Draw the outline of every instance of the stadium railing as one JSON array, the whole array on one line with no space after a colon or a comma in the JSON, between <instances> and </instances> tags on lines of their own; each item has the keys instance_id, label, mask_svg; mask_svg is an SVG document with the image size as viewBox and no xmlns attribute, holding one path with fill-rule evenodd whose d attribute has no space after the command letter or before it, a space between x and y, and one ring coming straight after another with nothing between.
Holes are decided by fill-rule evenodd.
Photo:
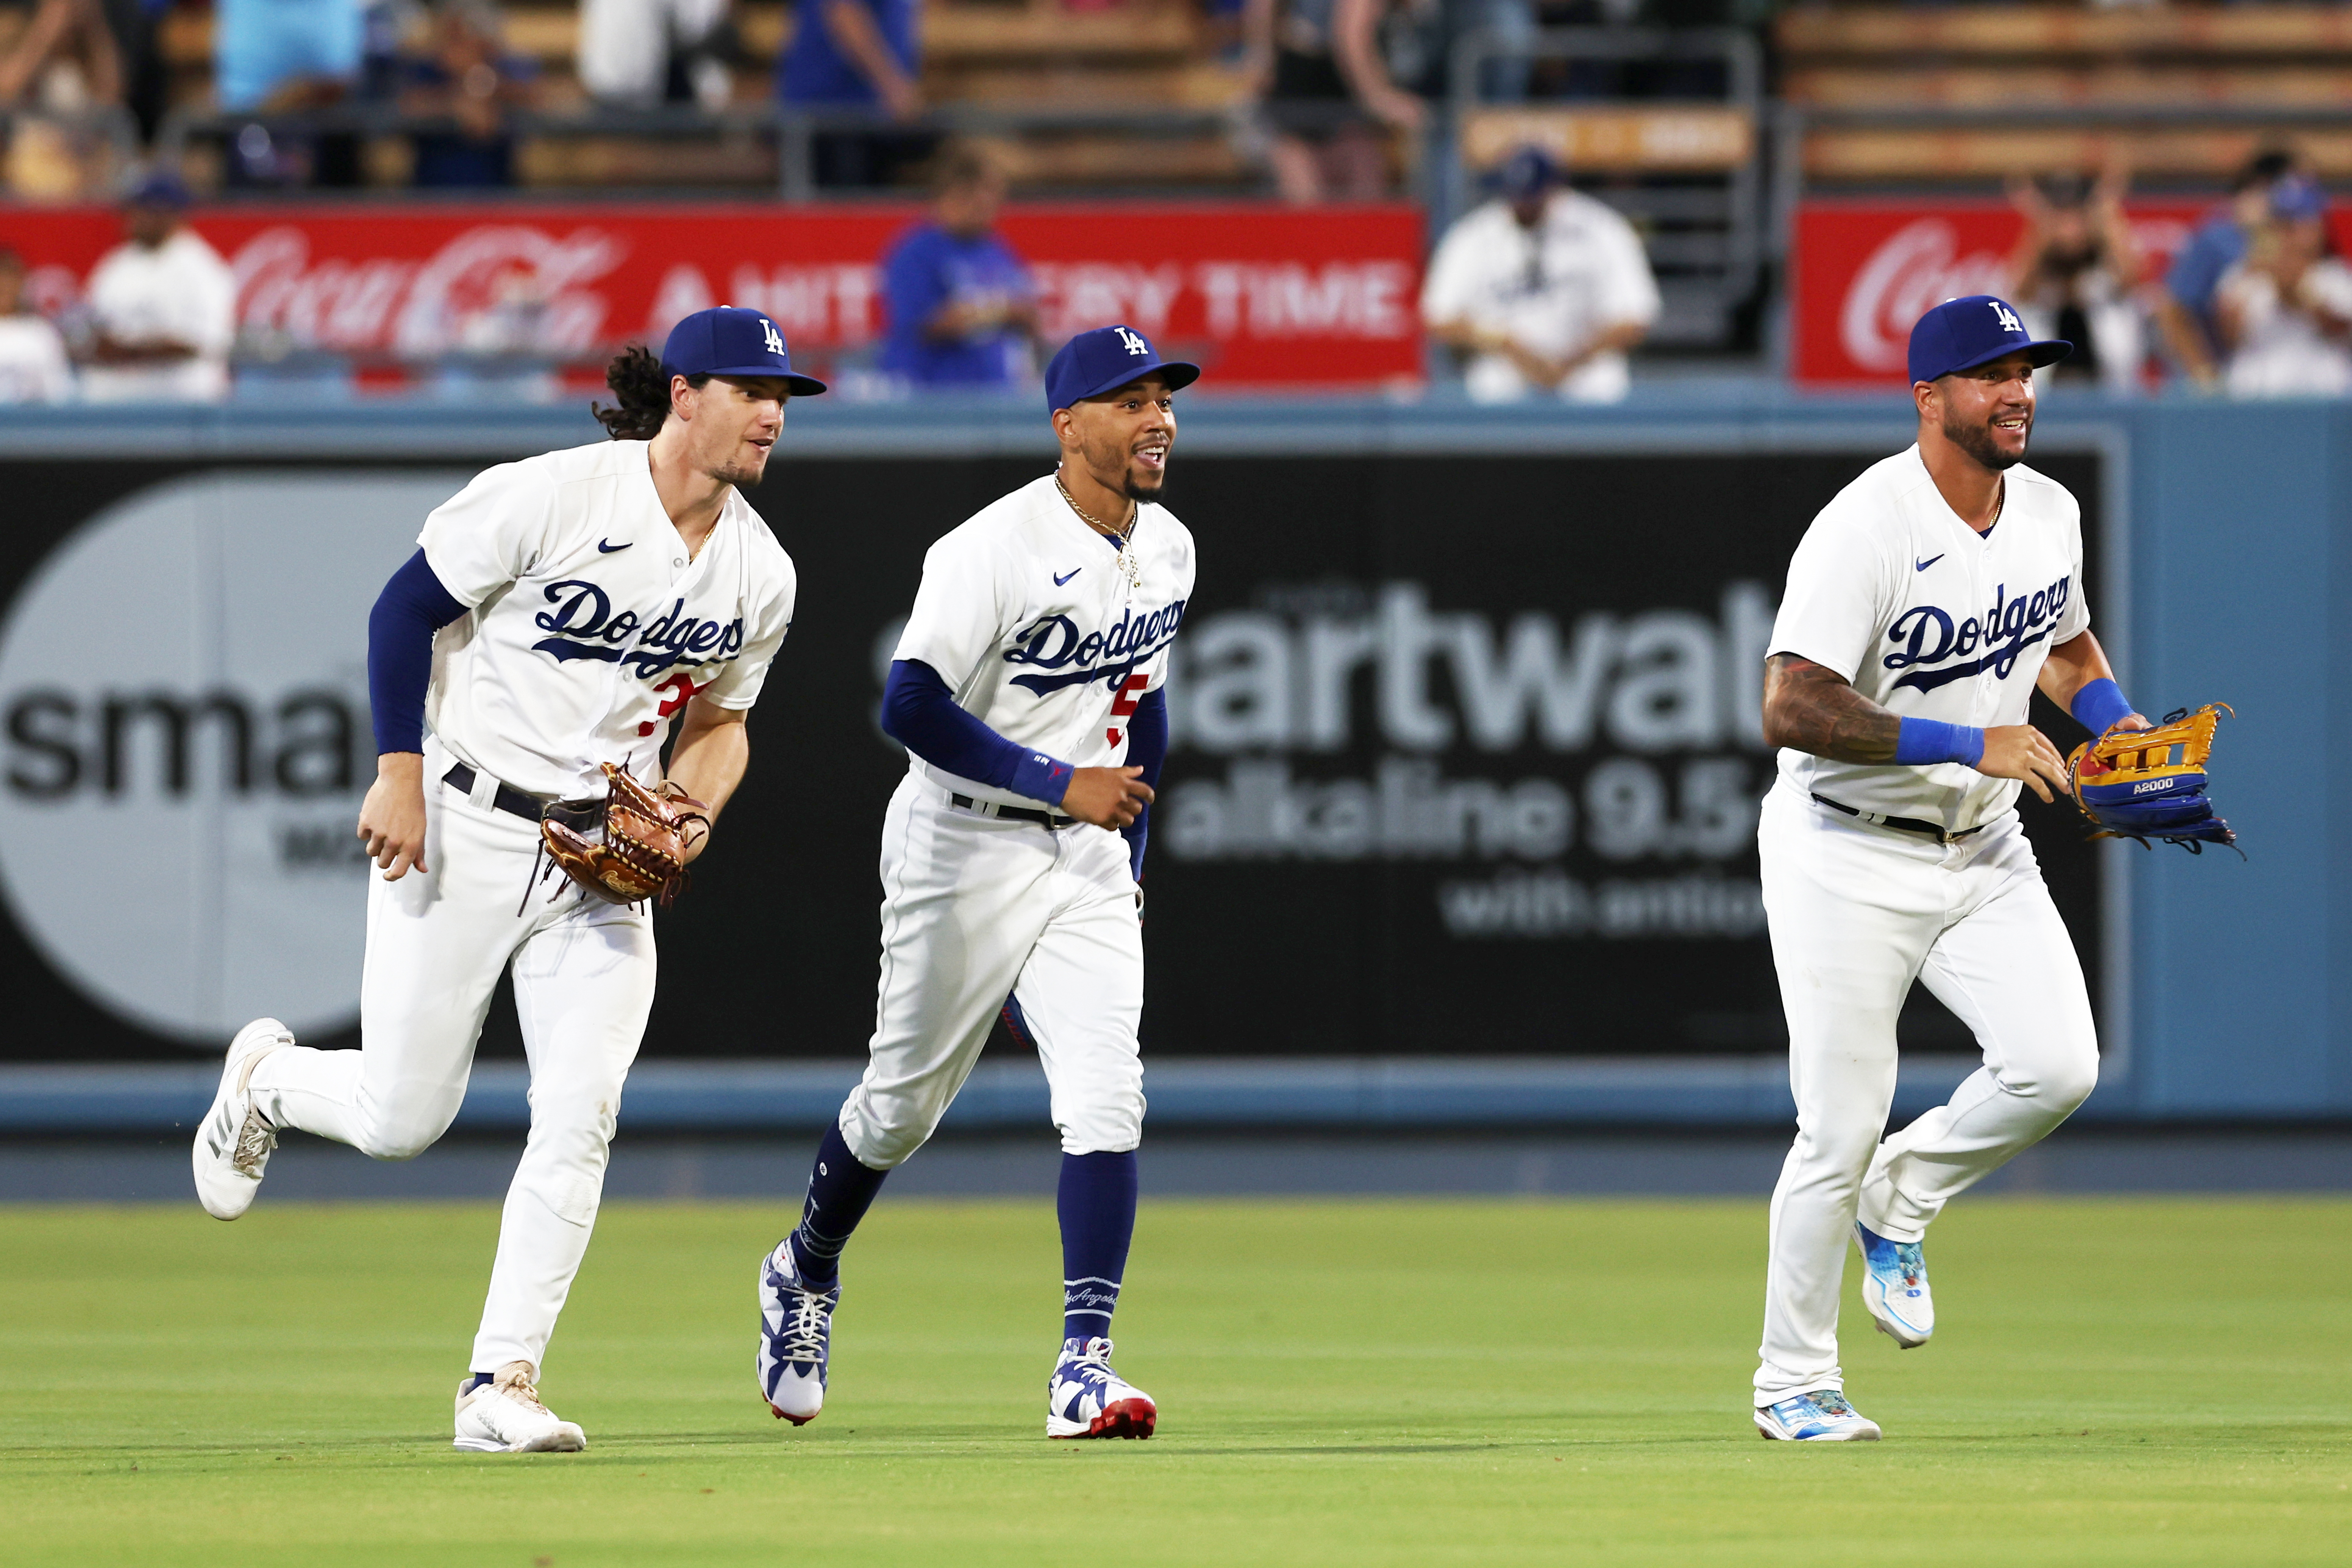
<instances>
[{"instance_id":1,"label":"stadium railing","mask_svg":"<svg viewBox=\"0 0 2352 1568\"><path fill-rule=\"evenodd\" d=\"M1733 339L1736 314L1757 290L1765 247L1762 132L1765 123L1763 53L1757 37L1739 28L1567 27L1542 30L1522 38L1483 30L1459 40L1449 59L1448 153L1433 193L1432 235L1473 204L1478 177L1521 144L1542 145L1575 174L1619 176L1591 192L1625 215L1641 233L1664 298L1664 310L1648 341L1655 346L1722 349ZM1724 91L1719 98L1488 101L1484 89L1491 67L1502 61L1714 62L1721 67Z\"/></svg>"}]
</instances>

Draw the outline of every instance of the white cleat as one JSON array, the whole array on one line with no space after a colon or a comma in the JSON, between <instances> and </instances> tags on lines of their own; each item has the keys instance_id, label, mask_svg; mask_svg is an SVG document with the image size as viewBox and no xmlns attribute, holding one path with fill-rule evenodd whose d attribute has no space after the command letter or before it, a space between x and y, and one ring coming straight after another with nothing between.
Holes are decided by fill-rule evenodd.
<instances>
[{"instance_id":1,"label":"white cleat","mask_svg":"<svg viewBox=\"0 0 2352 1568\"><path fill-rule=\"evenodd\" d=\"M268 1052L294 1044L294 1038L280 1021L264 1016L243 1026L229 1045L216 1097L199 1127L192 1151L193 1175L199 1201L208 1214L221 1220L235 1220L248 1209L257 1195L268 1160L277 1145L276 1130L250 1105L249 1084L254 1068Z\"/></svg>"},{"instance_id":2,"label":"white cleat","mask_svg":"<svg viewBox=\"0 0 2352 1568\"><path fill-rule=\"evenodd\" d=\"M1813 1441L1876 1441L1882 1437L1881 1427L1855 1411L1839 1390L1817 1390L1792 1396L1754 1410L1754 1419L1760 1436L1769 1440Z\"/></svg>"},{"instance_id":3,"label":"white cleat","mask_svg":"<svg viewBox=\"0 0 2352 1568\"><path fill-rule=\"evenodd\" d=\"M1083 1342L1066 1339L1049 1384L1049 1408L1046 1433L1050 1438L1150 1438L1156 1428L1156 1404L1148 1394L1126 1383L1110 1366L1113 1342L1097 1336Z\"/></svg>"},{"instance_id":4,"label":"white cleat","mask_svg":"<svg viewBox=\"0 0 2352 1568\"><path fill-rule=\"evenodd\" d=\"M1862 1289L1864 1303L1878 1329L1905 1349L1920 1347L1932 1337L1935 1327L1933 1301L1920 1243L1897 1242L1882 1237L1857 1221L1853 1237L1866 1266Z\"/></svg>"},{"instance_id":5,"label":"white cleat","mask_svg":"<svg viewBox=\"0 0 2352 1568\"><path fill-rule=\"evenodd\" d=\"M528 1362L515 1361L499 1369L491 1382L476 1384L472 1376L461 1381L456 1402L454 1447L460 1450L494 1453L579 1452L587 1447L583 1430L577 1425L559 1419L541 1404L533 1384L533 1368Z\"/></svg>"},{"instance_id":6,"label":"white cleat","mask_svg":"<svg viewBox=\"0 0 2352 1568\"><path fill-rule=\"evenodd\" d=\"M841 1299L838 1280L824 1289L812 1289L802 1279L789 1237L763 1259L760 1271L761 1339L755 1360L755 1374L762 1395L775 1416L797 1426L814 1419L823 1407L828 1376L830 1320Z\"/></svg>"}]
</instances>

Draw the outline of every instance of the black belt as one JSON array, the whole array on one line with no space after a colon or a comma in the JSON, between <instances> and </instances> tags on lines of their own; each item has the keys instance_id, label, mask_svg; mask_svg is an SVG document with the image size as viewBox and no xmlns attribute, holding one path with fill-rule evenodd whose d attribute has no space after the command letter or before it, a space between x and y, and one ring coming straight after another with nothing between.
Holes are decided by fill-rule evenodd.
<instances>
[{"instance_id":1,"label":"black belt","mask_svg":"<svg viewBox=\"0 0 2352 1568\"><path fill-rule=\"evenodd\" d=\"M1876 825L1932 837L1939 843L1949 845L1982 830L1986 824L1954 832L1948 830L1939 825L1923 820L1864 812L1815 793L1810 797L1817 803L1846 815Z\"/></svg>"},{"instance_id":2,"label":"black belt","mask_svg":"<svg viewBox=\"0 0 2352 1568\"><path fill-rule=\"evenodd\" d=\"M594 801L547 802L498 781L490 802L495 808L535 823L551 816L581 831L601 818L602 804ZM462 795L471 796L479 776L470 765L457 762L443 774L442 784Z\"/></svg>"},{"instance_id":3,"label":"black belt","mask_svg":"<svg viewBox=\"0 0 2352 1568\"><path fill-rule=\"evenodd\" d=\"M1033 823L1055 829L1075 825L1080 820L1076 817L1034 808L1021 807L978 801L971 797L959 794L950 794L950 802L953 806L1002 819Z\"/></svg>"}]
</instances>

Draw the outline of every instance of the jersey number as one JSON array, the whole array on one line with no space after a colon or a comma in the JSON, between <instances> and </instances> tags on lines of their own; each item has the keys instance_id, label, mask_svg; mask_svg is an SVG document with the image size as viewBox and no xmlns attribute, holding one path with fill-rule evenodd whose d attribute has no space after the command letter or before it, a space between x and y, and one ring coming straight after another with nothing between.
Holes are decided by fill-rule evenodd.
<instances>
[{"instance_id":1,"label":"jersey number","mask_svg":"<svg viewBox=\"0 0 2352 1568\"><path fill-rule=\"evenodd\" d=\"M1129 718L1135 712L1148 686L1149 677L1139 673L1131 674L1122 682L1116 694L1111 711L1117 718ZM1122 733L1120 727L1113 726L1106 730L1107 739L1113 746L1121 742Z\"/></svg>"},{"instance_id":2,"label":"jersey number","mask_svg":"<svg viewBox=\"0 0 2352 1568\"><path fill-rule=\"evenodd\" d=\"M662 722L671 718L700 690L705 690L712 683L707 682L698 688L688 677L677 675L654 687L655 691L669 691L676 694L660 702L656 720L641 722L637 732L641 737L653 735Z\"/></svg>"}]
</instances>

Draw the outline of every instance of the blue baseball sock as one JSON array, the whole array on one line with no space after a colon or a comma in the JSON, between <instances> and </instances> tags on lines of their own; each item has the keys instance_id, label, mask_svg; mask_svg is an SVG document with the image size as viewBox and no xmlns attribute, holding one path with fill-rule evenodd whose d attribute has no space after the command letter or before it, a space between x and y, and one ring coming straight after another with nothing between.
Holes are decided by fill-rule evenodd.
<instances>
[{"instance_id":1,"label":"blue baseball sock","mask_svg":"<svg viewBox=\"0 0 2352 1568\"><path fill-rule=\"evenodd\" d=\"M862 1220L888 1173L865 1166L850 1152L836 1123L827 1129L814 1164L802 1219L789 1238L801 1278L811 1285L826 1286L837 1279L839 1256L854 1230Z\"/></svg>"},{"instance_id":2,"label":"blue baseball sock","mask_svg":"<svg viewBox=\"0 0 2352 1568\"><path fill-rule=\"evenodd\" d=\"M1080 1342L1108 1334L1134 1228L1139 1187L1137 1154L1132 1152L1065 1154L1061 1166L1057 1200L1065 1263L1065 1340Z\"/></svg>"}]
</instances>

